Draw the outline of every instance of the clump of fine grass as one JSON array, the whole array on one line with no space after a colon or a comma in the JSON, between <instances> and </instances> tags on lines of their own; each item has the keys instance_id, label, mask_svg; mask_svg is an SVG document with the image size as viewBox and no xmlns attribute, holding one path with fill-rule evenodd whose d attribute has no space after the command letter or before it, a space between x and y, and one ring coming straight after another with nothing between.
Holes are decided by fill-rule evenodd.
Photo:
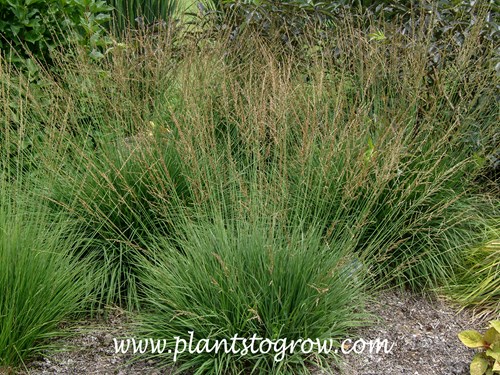
<instances>
[{"instance_id":1,"label":"clump of fine grass","mask_svg":"<svg viewBox=\"0 0 500 375\"><path fill-rule=\"evenodd\" d=\"M97 66L87 60L84 54L73 60L61 59L56 76L47 75L46 79L53 84L53 90L46 94L54 104L52 111L44 116L44 144L37 151L41 160L41 176L37 187L51 203L53 208L69 215L82 236L91 239L89 246L79 255L83 258L91 257L100 276L96 300L105 304L117 303L124 306L137 307L135 268L137 254L147 252L148 242L157 235L168 235L174 225L171 216L178 206L189 205L188 176L175 143L175 129L161 120L151 107L151 93L165 94L154 85L158 80L153 63L143 69L134 65L127 72L130 62L118 53L115 59ZM136 84L139 76L141 84Z\"/></svg>"},{"instance_id":2,"label":"clump of fine grass","mask_svg":"<svg viewBox=\"0 0 500 375\"><path fill-rule=\"evenodd\" d=\"M76 314L81 313L88 303L91 286L90 264L89 260L77 261L72 252L76 246L82 246L81 240L71 229L63 217L53 215L44 205L36 203L36 198L20 192L11 184L1 180L0 185L0 363L0 372L22 365L45 349L52 346L50 339L64 334L60 325Z\"/></svg>"},{"instance_id":3,"label":"clump of fine grass","mask_svg":"<svg viewBox=\"0 0 500 375\"><path fill-rule=\"evenodd\" d=\"M41 83L37 85L0 58L0 176L0 372L14 372L43 351L55 347L54 338L66 335L61 325L78 315L85 312L92 301L91 291L93 287L92 261L88 258L80 261L74 255L75 249L84 249L86 245L84 238L80 236L76 227L65 214L54 213L39 194L42 190L39 181L46 181L41 166L42 158L37 146L45 140L44 121L49 115L40 109L52 98L42 95L45 89Z\"/></svg>"},{"instance_id":4,"label":"clump of fine grass","mask_svg":"<svg viewBox=\"0 0 500 375\"><path fill-rule=\"evenodd\" d=\"M110 0L109 3L114 9L114 15L111 27L114 32L118 34L124 34L128 28L143 28L156 22L161 26L161 22L167 22L175 15L178 10L187 7L187 1L183 0L165 0L163 1L149 0L136 1Z\"/></svg>"},{"instance_id":5,"label":"clump of fine grass","mask_svg":"<svg viewBox=\"0 0 500 375\"><path fill-rule=\"evenodd\" d=\"M180 158L174 145L162 136L154 134L134 137L121 137L109 142L99 142L97 149L88 151L76 148L79 153L79 162L74 164L72 168L60 172L60 181L52 198L56 203L69 210L76 222L81 223L80 230L82 234L92 239L90 245L81 256L95 256L95 262L100 261L101 277L98 294L103 303L118 303L132 307L137 306L136 293L137 282L134 271L138 253L148 253L148 244L156 236L169 234L175 225L171 218L178 205L189 203L187 181Z\"/></svg>"},{"instance_id":6,"label":"clump of fine grass","mask_svg":"<svg viewBox=\"0 0 500 375\"><path fill-rule=\"evenodd\" d=\"M457 275L444 289L445 293L455 301L466 307L472 307L481 315L497 315L500 311L500 241L496 239L487 242L470 250L463 262L463 266L459 270ZM498 230L493 230L490 238L498 238Z\"/></svg>"},{"instance_id":7,"label":"clump of fine grass","mask_svg":"<svg viewBox=\"0 0 500 375\"><path fill-rule=\"evenodd\" d=\"M468 248L484 239L485 220L494 210L493 206L474 198L473 183L481 168L476 159L485 153L486 145L492 138L496 121L492 80L493 72L487 63L476 61L480 48L474 35L467 39L460 53L450 55L451 62L430 73L425 34L421 33L413 39L395 34L389 42L372 41L367 32L350 20L332 39L343 53L336 59L324 52L298 65L294 56L276 56L274 46L251 38L236 51L214 49L192 54L179 64L175 81L182 100L172 102L172 109L168 114L189 144L183 153L193 173L195 197L203 197L196 204L224 201L228 204L244 206L249 187L253 183L280 208L280 215L291 225L301 220L312 226L320 226L327 240L344 244L360 256L371 269L377 285L397 284L420 289L444 284L455 272ZM220 188L232 183L239 184L240 193L230 197ZM215 193L218 199L206 199ZM463 113L456 108L468 108Z\"/></svg>"},{"instance_id":8,"label":"clump of fine grass","mask_svg":"<svg viewBox=\"0 0 500 375\"><path fill-rule=\"evenodd\" d=\"M10 184L29 172L34 190L52 203L50 212L31 204L35 198L21 204L12 196L11 185L2 185L0 215L0 280L8 292L0 296L0 366L11 366L38 350L42 339L52 336L57 322L79 308L86 280L79 278L88 270L96 271L94 296L102 302L138 307L140 294L143 309L137 331L144 337L173 338L195 331L195 339L226 339L236 335L250 337L255 333L270 339L325 338L339 339L363 321L361 285L366 274L354 270L370 270L375 287L397 284L420 290L449 283L462 275L462 258L470 256L471 268L456 291L469 302L489 303L496 294L496 283L479 284L479 277L497 277L497 252L488 247L472 252L488 236L484 229L495 208L479 195L473 184L494 145L497 116L495 74L485 55L478 29L473 28L459 47L429 69L428 34L418 29L409 36L390 33L394 26L380 22L368 29L348 17L318 46L312 38L302 46L306 54L287 54L278 42L249 35L236 44L225 34L211 33L206 41L183 39L169 29L159 28L152 39L140 31L114 46L100 63L90 61L84 54L56 60L52 74L40 69L40 86L0 63L0 142L4 142L1 173ZM272 353L241 358L228 355L184 353L180 369L192 368L201 373L276 372L309 372L308 364L326 367L326 358L315 353L287 355L281 362L275 362ZM91 241L84 247L66 224ZM72 220L63 224L51 214L61 211ZM79 261L74 261L66 250L76 247ZM478 266L486 252L489 267Z\"/></svg>"},{"instance_id":9,"label":"clump of fine grass","mask_svg":"<svg viewBox=\"0 0 500 375\"><path fill-rule=\"evenodd\" d=\"M453 275L466 250L483 238L483 217L488 216L492 206L478 205L471 187L480 170L477 160L485 159L496 123L494 73L481 51L481 39L473 29L460 48L430 71L428 63L428 35L418 29L410 36L390 33L394 26L382 23L372 25L384 34L385 40L370 38L371 31L348 17L337 31L331 30L331 44L314 45L314 40L304 41L304 57L286 53L276 44L250 35L237 45L227 35L214 33L203 43L179 36L173 30L159 31L154 38L132 34L97 64L84 56L59 61L56 77L46 76L51 88L42 93L52 108L48 112L33 95L24 95L19 109L4 104L6 122L18 117L24 131L41 127L44 141L37 146L41 163L38 189L85 227L85 236L95 239L84 256L98 254L103 278L101 293L103 301L137 305L136 255L149 253L150 244L157 237L174 237L178 215L196 211L196 216L211 217L212 206L222 204L230 211L247 207L248 192L258 190L257 197L266 197L269 210L278 207L279 220L291 226L300 223L319 230L327 241L341 244L358 255L371 270L378 286L390 282L419 289L442 284ZM6 82L14 81L12 73L6 72Z\"/></svg>"},{"instance_id":10,"label":"clump of fine grass","mask_svg":"<svg viewBox=\"0 0 500 375\"><path fill-rule=\"evenodd\" d=\"M241 338L259 337L265 339L286 341L288 346L293 340L332 340L332 353L318 354L318 346L308 353L278 349L260 353L257 344L254 352L244 356L235 353L209 352L178 354L179 372L190 369L198 373L240 373L247 370L253 373L309 373L314 366L328 368L328 358L332 358L334 350L349 331L367 321L363 311L362 279L352 269L349 255L335 243L329 246L323 242L321 234L313 230L305 232L299 227L286 228L271 219L226 221L217 215L211 221L184 225L182 239L176 241L174 246L168 241L160 243L154 258L142 260L141 279L144 285L144 308L138 318L137 335L142 338L167 339L167 348L174 348L176 336L189 341L189 331L193 332L193 349L200 339L217 340L229 340L236 335ZM173 356L164 353L156 357L165 366L171 365ZM241 341L236 348L243 349Z\"/></svg>"}]
</instances>

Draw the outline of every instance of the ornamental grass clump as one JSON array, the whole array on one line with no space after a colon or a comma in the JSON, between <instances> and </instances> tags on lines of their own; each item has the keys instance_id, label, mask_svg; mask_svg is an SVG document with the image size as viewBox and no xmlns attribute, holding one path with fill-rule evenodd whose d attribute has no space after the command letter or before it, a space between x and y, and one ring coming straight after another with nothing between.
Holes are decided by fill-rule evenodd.
<instances>
[{"instance_id":1,"label":"ornamental grass clump","mask_svg":"<svg viewBox=\"0 0 500 375\"><path fill-rule=\"evenodd\" d=\"M167 339L167 348L174 349L176 336L188 342L192 336L192 351L198 345L198 353L186 351L178 354L179 371L191 369L197 373L221 374L226 373L309 373L314 366L328 368L328 358L334 358L334 351L343 337L367 320L363 308L363 296L360 278L353 277L350 258L337 244L323 244L320 233L313 231L304 232L299 227L286 228L271 219L223 221L219 215L211 223L185 224L182 239L172 244L166 241L158 247L156 257L142 262L141 280L145 286L143 298L144 308L138 318L136 336L143 338ZM256 343L253 352L241 354L203 350L205 338L210 340L209 348L218 340L229 340L236 335L241 338L257 337L288 345L294 340L326 340L332 352L320 354L317 346L309 352L309 343L305 347L307 353L301 353L300 342L296 350L275 351L261 341ZM173 355L164 353L155 357L165 366L172 365ZM241 351L245 348L240 340L236 347Z\"/></svg>"},{"instance_id":2,"label":"ornamental grass clump","mask_svg":"<svg viewBox=\"0 0 500 375\"><path fill-rule=\"evenodd\" d=\"M89 151L75 147L79 161L64 170L60 170L59 179L53 194L53 200L56 204L69 211L73 218L80 226L80 232L91 240L89 245L81 254L82 258L89 256L102 267L101 280L98 291L99 299L104 303L117 303L130 306L137 306L136 292L137 282L135 271L138 254L148 253L149 242L153 241L154 237L167 235L172 231L175 224L172 219L178 206L187 205L189 200L188 193L188 183L185 177L182 163L174 145L167 140L150 134L133 137L118 137L109 143L100 142L97 149Z\"/></svg>"},{"instance_id":3,"label":"ornamental grass clump","mask_svg":"<svg viewBox=\"0 0 500 375\"><path fill-rule=\"evenodd\" d=\"M458 302L465 307L473 307L479 315L487 316L500 317L500 240L496 239L483 244L470 250L455 278L446 286L445 291L454 301ZM499 233L498 229L493 231L491 238L498 238Z\"/></svg>"},{"instance_id":4,"label":"ornamental grass clump","mask_svg":"<svg viewBox=\"0 0 500 375\"><path fill-rule=\"evenodd\" d=\"M408 35L395 32L391 24L362 22L348 15L321 43L313 38L304 38L301 47L291 54L281 43L247 30L241 44L228 40L227 30L198 36L170 27L153 35L133 33L111 49L98 63L75 51L75 59L62 56L55 77L48 73L43 103L29 85L22 85L23 93L15 106L9 105L16 79L10 71L3 72L1 123L14 124L23 141L33 133L29 149L38 158L27 166L40 177L38 187L57 209L67 212L93 242L82 257L98 255L103 277L99 294L104 302L138 307L137 257L153 255L156 239L166 237L175 240L177 229L190 215L208 221L222 207L224 220L232 220L235 212L260 204L264 215L278 215L279 221L288 227L298 226L321 233L325 242L342 244L343 250L357 256L378 287L392 283L419 289L440 286L453 278L468 250L484 240L485 221L494 214L494 207L475 185L494 149L497 118L495 72L489 61L494 54L485 47L479 25L472 27L464 41L429 70L429 34L418 28Z\"/></svg>"},{"instance_id":5,"label":"ornamental grass clump","mask_svg":"<svg viewBox=\"0 0 500 375\"><path fill-rule=\"evenodd\" d=\"M63 335L62 323L67 322L88 307L91 287L91 266L89 260L77 260L73 255L73 249L84 246L80 237L73 231L64 217L53 215L44 205L36 203L37 198L21 192L11 184L0 180L0 345L0 373L21 365L54 344L50 339Z\"/></svg>"}]
</instances>

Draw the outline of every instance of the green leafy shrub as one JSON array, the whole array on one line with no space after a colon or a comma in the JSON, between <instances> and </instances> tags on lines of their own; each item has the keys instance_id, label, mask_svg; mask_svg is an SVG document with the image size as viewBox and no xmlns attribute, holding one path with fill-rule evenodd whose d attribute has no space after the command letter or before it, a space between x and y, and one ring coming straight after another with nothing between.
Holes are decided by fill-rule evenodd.
<instances>
[{"instance_id":1,"label":"green leafy shrub","mask_svg":"<svg viewBox=\"0 0 500 375\"><path fill-rule=\"evenodd\" d=\"M482 17L485 21L481 28L480 33L481 38L492 46L500 36L498 27L500 6L493 1L478 2L471 0L460 1L448 0L442 0L434 2L416 0L405 2L386 0L375 0L361 6L367 13L391 22L398 22L400 32L406 34L413 34L418 28L422 27L427 31L431 31L433 44L429 45L432 50L446 48L449 40L457 45L461 45L466 37L471 33L475 24L479 21L478 17Z\"/></svg>"},{"instance_id":2,"label":"green leafy shrub","mask_svg":"<svg viewBox=\"0 0 500 375\"><path fill-rule=\"evenodd\" d=\"M458 336L462 343L468 347L476 349L481 349L481 352L475 355L470 365L470 375L492 375L496 373L500 373L500 321L490 321L490 327L483 336L478 332L474 330L463 331Z\"/></svg>"},{"instance_id":3,"label":"green leafy shrub","mask_svg":"<svg viewBox=\"0 0 500 375\"><path fill-rule=\"evenodd\" d=\"M239 27L245 27L252 25L260 27L262 31L267 32L281 22L281 26L285 26L295 34L301 32L300 25L307 19L319 23L329 20L332 25L348 14L366 16L365 23L371 16L381 20L392 22L399 27L398 31L406 35L412 34L421 27L432 31L433 43L431 49L435 49L437 45L448 40L452 35L456 44L460 45L476 23L478 15L484 17L486 21L481 31L482 37L493 44L500 36L498 28L499 6L493 1L485 2L481 4L471 0L463 1L443 0L435 2L415 0L404 2L392 0L370 0L366 1L350 0L342 0L325 2L319 1L293 0L267 1L243 0L214 0L206 2L209 8L220 14L233 17L233 23ZM211 14L205 8L201 7L202 13ZM299 16L304 16L301 22Z\"/></svg>"},{"instance_id":4,"label":"green leafy shrub","mask_svg":"<svg viewBox=\"0 0 500 375\"><path fill-rule=\"evenodd\" d=\"M86 306L91 288L90 262L86 261L77 261L72 254L75 247L83 245L81 239L71 229L69 224L64 217L54 215L42 204L34 203L38 198L20 192L12 185L1 180L0 185L0 363L0 372L22 364L51 345L49 339L63 334L61 324L82 311Z\"/></svg>"},{"instance_id":5,"label":"green leafy shrub","mask_svg":"<svg viewBox=\"0 0 500 375\"><path fill-rule=\"evenodd\" d=\"M34 58L50 63L52 50L66 47L76 44L81 44L86 46L91 56L100 57L100 49L107 44L102 26L110 20L110 8L103 0L0 0L0 51L13 62L24 63L26 59Z\"/></svg>"},{"instance_id":6,"label":"green leafy shrub","mask_svg":"<svg viewBox=\"0 0 500 375\"><path fill-rule=\"evenodd\" d=\"M201 339L228 340L236 334L241 338L259 337L274 340L287 340L288 345L292 340L333 340L333 352L318 354L317 346L309 355L298 350L284 354L280 361L275 361L275 352L251 353L242 357L237 353L211 352L196 354L186 352L179 355L179 371L191 369L198 374L242 373L247 370L253 373L311 373L313 367L329 368L327 358L331 359L341 339L364 321L361 279L352 270L349 256L335 243L323 244L320 233L313 231L305 233L298 227L286 229L275 221L262 219L250 222L242 220L224 221L214 216L211 223L186 224L181 229L185 235L173 244L166 241L158 247L154 258L142 260L141 280L145 286L143 311L138 318L137 337L166 338L170 348L175 347L175 336L188 339L189 331L193 331L195 344ZM157 358L164 365L171 365L171 356L164 353Z\"/></svg>"},{"instance_id":7,"label":"green leafy shrub","mask_svg":"<svg viewBox=\"0 0 500 375\"><path fill-rule=\"evenodd\" d=\"M383 20L392 24L390 34L402 34L410 37L407 46L411 48L414 39L421 39L425 35L428 45L427 57L428 59L426 80L435 84L435 70L452 70L457 66L465 63L477 70L480 65L491 71L493 76L497 77L500 72L500 50L498 46L500 39L500 7L498 2L492 0L483 2L471 0L461 1L447 0L433 1L426 1L414 0L405 2L389 0L371 0L360 2L365 19L372 17L377 20ZM483 138L482 133L486 130L479 125L474 129L470 130L468 142L478 148L485 148L489 151L483 161L484 165L483 175L498 181L499 164L498 159L498 133L493 138ZM454 94L448 97L451 104L456 104L460 97L464 92L458 84ZM472 39L481 48L470 49L467 45ZM478 98L473 106L481 105L483 98ZM392 36L385 41L391 43Z\"/></svg>"},{"instance_id":8,"label":"green leafy shrub","mask_svg":"<svg viewBox=\"0 0 500 375\"><path fill-rule=\"evenodd\" d=\"M302 46L303 39L310 37L314 32L314 37L320 41L327 36L321 32L335 17L338 6L332 3L320 2L316 3L304 0L294 0L274 1L270 0L258 1L249 0L237 1L216 0L207 2L207 8L200 6L200 11L194 15L201 18L203 24L208 24L218 30L225 30L231 40L237 45L250 34L255 33L273 43L277 41L288 50L293 50Z\"/></svg>"}]
</instances>

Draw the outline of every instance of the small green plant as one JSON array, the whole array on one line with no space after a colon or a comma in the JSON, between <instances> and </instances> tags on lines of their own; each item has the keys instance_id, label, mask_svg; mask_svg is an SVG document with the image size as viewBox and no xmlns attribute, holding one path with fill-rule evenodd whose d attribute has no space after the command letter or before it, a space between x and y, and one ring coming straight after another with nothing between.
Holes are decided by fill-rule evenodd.
<instances>
[{"instance_id":1,"label":"small green plant","mask_svg":"<svg viewBox=\"0 0 500 375\"><path fill-rule=\"evenodd\" d=\"M483 336L478 332L474 330L468 330L461 332L458 336L462 343L468 347L482 350L475 355L470 365L470 375L491 375L500 373L500 321L496 320L490 322L490 326Z\"/></svg>"}]
</instances>

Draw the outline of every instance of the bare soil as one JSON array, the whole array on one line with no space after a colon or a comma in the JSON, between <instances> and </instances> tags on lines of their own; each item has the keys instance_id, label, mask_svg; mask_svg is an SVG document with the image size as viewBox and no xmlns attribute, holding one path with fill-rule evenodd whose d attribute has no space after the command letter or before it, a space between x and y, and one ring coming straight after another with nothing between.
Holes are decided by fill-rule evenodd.
<instances>
[{"instance_id":1,"label":"bare soil","mask_svg":"<svg viewBox=\"0 0 500 375\"><path fill-rule=\"evenodd\" d=\"M475 351L466 347L459 341L457 336L459 332L468 329L476 329L483 332L488 325L487 321L476 319L470 310L459 312L444 301L427 299L420 296L392 292L381 295L378 302L371 307L371 311L380 318L376 324L359 332L359 337L366 339L384 338L395 345L390 354L370 354L366 352L360 355L352 354L344 355L341 374L350 375L465 375L470 374L469 365Z\"/></svg>"}]
</instances>

